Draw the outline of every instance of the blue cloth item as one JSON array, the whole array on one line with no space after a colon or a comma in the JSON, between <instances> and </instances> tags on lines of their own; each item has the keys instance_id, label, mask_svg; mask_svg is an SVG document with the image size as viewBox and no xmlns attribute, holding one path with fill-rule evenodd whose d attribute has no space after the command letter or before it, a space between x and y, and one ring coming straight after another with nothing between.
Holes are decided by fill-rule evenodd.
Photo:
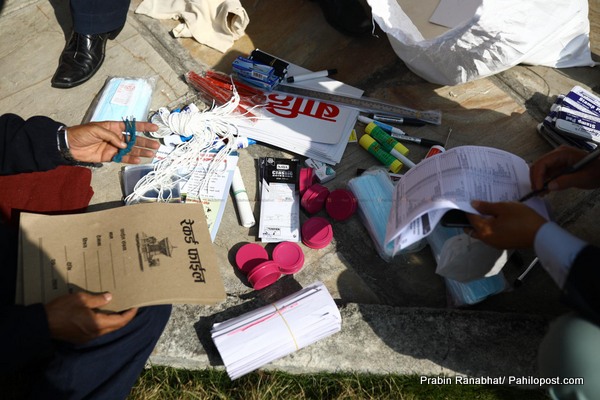
<instances>
[{"instance_id":1,"label":"blue cloth item","mask_svg":"<svg viewBox=\"0 0 600 400\"><path fill-rule=\"evenodd\" d=\"M129 135L127 142L127 147L123 149L119 149L117 153L113 158L113 162L122 162L122 157L126 155L130 152L134 145L136 140L136 135L135 118L131 121L125 118L126 131Z\"/></svg>"}]
</instances>

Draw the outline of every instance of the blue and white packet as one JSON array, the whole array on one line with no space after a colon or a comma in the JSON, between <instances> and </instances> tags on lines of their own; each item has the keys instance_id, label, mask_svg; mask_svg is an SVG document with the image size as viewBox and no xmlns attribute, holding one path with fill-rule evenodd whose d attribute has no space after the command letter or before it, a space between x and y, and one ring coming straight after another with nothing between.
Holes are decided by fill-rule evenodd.
<instances>
[{"instance_id":1,"label":"blue and white packet","mask_svg":"<svg viewBox=\"0 0 600 400\"><path fill-rule=\"evenodd\" d=\"M427 243L423 240L419 241L399 252L395 251L393 242L385 243L386 230L392 204L394 185L386 169L374 167L369 169L359 176L351 179L348 183L348 187L352 192L356 198L358 203L358 215L366 228L377 250L380 257L387 262L391 262L396 255L401 255L420 251Z\"/></svg>"},{"instance_id":2,"label":"blue and white packet","mask_svg":"<svg viewBox=\"0 0 600 400\"><path fill-rule=\"evenodd\" d=\"M147 121L156 79L155 77L108 77L102 89L92 103L82 123L102 121L121 121L127 118L131 119L135 118L136 121Z\"/></svg>"},{"instance_id":3,"label":"blue and white packet","mask_svg":"<svg viewBox=\"0 0 600 400\"><path fill-rule=\"evenodd\" d=\"M600 97L589 91L579 86L574 86L567 94L558 96L538 130L550 143L556 146L564 143L590 151L596 148L600 143Z\"/></svg>"}]
</instances>

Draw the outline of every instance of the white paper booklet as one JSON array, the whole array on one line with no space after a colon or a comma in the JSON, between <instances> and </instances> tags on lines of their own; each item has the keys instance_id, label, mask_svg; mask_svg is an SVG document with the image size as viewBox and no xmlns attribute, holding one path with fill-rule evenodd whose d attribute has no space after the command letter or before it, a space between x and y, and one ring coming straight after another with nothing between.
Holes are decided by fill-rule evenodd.
<instances>
[{"instance_id":1,"label":"white paper booklet","mask_svg":"<svg viewBox=\"0 0 600 400\"><path fill-rule=\"evenodd\" d=\"M451 209L460 209L470 213L477 213L470 205L471 200L494 201L515 201L531 191L528 166L525 160L511 153L498 149L479 146L461 146L424 160L408 171L397 184L393 199L389 222L387 228L385 244L394 241L395 251L400 251L428 235L438 223L445 212ZM525 203L548 219L546 207L540 198L534 197Z\"/></svg>"},{"instance_id":2,"label":"white paper booklet","mask_svg":"<svg viewBox=\"0 0 600 400\"><path fill-rule=\"evenodd\" d=\"M326 288L321 282L317 282L272 304L260 308L224 322L214 324L210 334L220 354L230 378L235 379L261 367L266 364L300 349L341 330L341 316L335 302Z\"/></svg>"},{"instance_id":3,"label":"white paper booklet","mask_svg":"<svg viewBox=\"0 0 600 400\"><path fill-rule=\"evenodd\" d=\"M357 110L337 105L287 94L271 92L267 96L267 105L256 110L259 117L255 122L249 119L241 119L238 125L241 134L261 142L281 148L303 156L321 161L328 164L337 164L341 159L358 116Z\"/></svg>"}]
</instances>

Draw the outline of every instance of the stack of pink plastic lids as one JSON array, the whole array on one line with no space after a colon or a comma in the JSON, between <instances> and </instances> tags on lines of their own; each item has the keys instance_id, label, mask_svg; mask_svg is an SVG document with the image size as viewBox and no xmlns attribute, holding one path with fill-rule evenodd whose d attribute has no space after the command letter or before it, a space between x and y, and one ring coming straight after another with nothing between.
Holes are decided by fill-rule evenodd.
<instances>
[{"instance_id":1,"label":"stack of pink plastic lids","mask_svg":"<svg viewBox=\"0 0 600 400\"><path fill-rule=\"evenodd\" d=\"M259 290L272 284L276 282L280 278L282 274L280 271L278 263L274 261L269 260L261 263L252 270L248 275L248 280L254 289Z\"/></svg>"},{"instance_id":2,"label":"stack of pink plastic lids","mask_svg":"<svg viewBox=\"0 0 600 400\"><path fill-rule=\"evenodd\" d=\"M326 200L329 195L329 189L322 185L318 184L314 184L308 187L302 196L301 200L301 204L304 209L310 214L314 214L322 210L325 204Z\"/></svg>"},{"instance_id":3,"label":"stack of pink plastic lids","mask_svg":"<svg viewBox=\"0 0 600 400\"><path fill-rule=\"evenodd\" d=\"M327 219L320 217L311 217L302 225L301 232L302 242L308 247L315 249L320 249L325 247L333 240L333 230L331 224Z\"/></svg>"},{"instance_id":4,"label":"stack of pink plastic lids","mask_svg":"<svg viewBox=\"0 0 600 400\"><path fill-rule=\"evenodd\" d=\"M350 190L344 189L337 189L332 191L327 198L325 206L328 215L335 220L340 221L347 219L355 213L358 203L356 198Z\"/></svg>"},{"instance_id":5,"label":"stack of pink plastic lids","mask_svg":"<svg viewBox=\"0 0 600 400\"><path fill-rule=\"evenodd\" d=\"M273 260L269 259L267 251L261 245L254 243L249 243L242 246L236 253L236 264L239 270L247 275L247 279L254 289L259 290L268 286L274 283L280 278L282 274L292 274L298 272L302 267L304 263L304 255L302 250L298 244L291 242L281 242L273 249Z\"/></svg>"}]
</instances>

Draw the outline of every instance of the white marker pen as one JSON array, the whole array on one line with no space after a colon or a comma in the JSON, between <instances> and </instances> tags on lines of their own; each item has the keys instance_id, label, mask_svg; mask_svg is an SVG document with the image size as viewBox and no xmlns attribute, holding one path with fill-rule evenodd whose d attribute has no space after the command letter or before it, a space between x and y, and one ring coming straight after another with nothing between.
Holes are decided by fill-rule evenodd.
<instances>
[{"instance_id":1,"label":"white marker pen","mask_svg":"<svg viewBox=\"0 0 600 400\"><path fill-rule=\"evenodd\" d=\"M327 69L329 70L324 70L305 74L288 77L287 76L286 82L291 83L298 82L308 80L315 79L328 76L337 73L337 69Z\"/></svg>"},{"instance_id":2,"label":"white marker pen","mask_svg":"<svg viewBox=\"0 0 600 400\"><path fill-rule=\"evenodd\" d=\"M249 200L242 178L239 168L236 166L233 177L231 187L233 196L235 200L239 214L241 224L245 227L251 227L255 225L255 219L252 210L250 206Z\"/></svg>"}]
</instances>

